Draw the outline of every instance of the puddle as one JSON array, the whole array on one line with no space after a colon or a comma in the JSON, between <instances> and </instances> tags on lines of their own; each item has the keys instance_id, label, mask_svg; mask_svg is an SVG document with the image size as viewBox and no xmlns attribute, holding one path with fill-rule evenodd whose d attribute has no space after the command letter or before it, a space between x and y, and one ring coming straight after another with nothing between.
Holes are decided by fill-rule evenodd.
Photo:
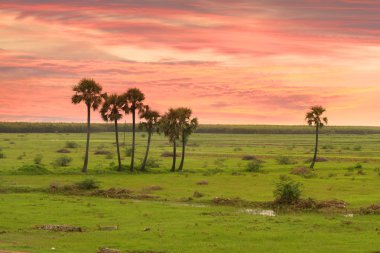
<instances>
[{"instance_id":1,"label":"puddle","mask_svg":"<svg viewBox=\"0 0 380 253\"><path fill-rule=\"evenodd\" d=\"M254 215L259 215L272 217L276 216L275 212L272 210L268 210L252 209L242 209L238 211L238 212Z\"/></svg>"}]
</instances>

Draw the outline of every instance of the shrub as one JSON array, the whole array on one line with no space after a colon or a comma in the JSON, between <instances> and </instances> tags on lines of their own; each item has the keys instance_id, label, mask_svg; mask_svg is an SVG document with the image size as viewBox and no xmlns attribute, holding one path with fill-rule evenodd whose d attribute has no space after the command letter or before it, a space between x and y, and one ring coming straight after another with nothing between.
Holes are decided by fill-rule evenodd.
<instances>
[{"instance_id":1,"label":"shrub","mask_svg":"<svg viewBox=\"0 0 380 253\"><path fill-rule=\"evenodd\" d=\"M33 165L23 165L22 167L18 168L17 172L21 174L34 175L39 175L48 174L51 172L44 167L40 165L36 164Z\"/></svg>"},{"instance_id":2,"label":"shrub","mask_svg":"<svg viewBox=\"0 0 380 253\"><path fill-rule=\"evenodd\" d=\"M173 157L173 152L168 151L164 151L161 155L161 157Z\"/></svg>"},{"instance_id":3,"label":"shrub","mask_svg":"<svg viewBox=\"0 0 380 253\"><path fill-rule=\"evenodd\" d=\"M288 165L296 163L289 157L287 156L278 156L276 159L277 163L281 165Z\"/></svg>"},{"instance_id":4,"label":"shrub","mask_svg":"<svg viewBox=\"0 0 380 253\"><path fill-rule=\"evenodd\" d=\"M242 148L238 147L237 147L233 149L234 151L235 152L242 151Z\"/></svg>"},{"instance_id":5,"label":"shrub","mask_svg":"<svg viewBox=\"0 0 380 253\"><path fill-rule=\"evenodd\" d=\"M297 202L300 198L302 192L301 189L301 183L292 181L293 180L281 180L280 182L276 184L276 187L274 191L274 195L276 199L276 202L282 204L292 204Z\"/></svg>"},{"instance_id":6,"label":"shrub","mask_svg":"<svg viewBox=\"0 0 380 253\"><path fill-rule=\"evenodd\" d=\"M99 188L98 182L91 178L87 178L81 181L76 183L75 185L78 189L85 190L90 190Z\"/></svg>"},{"instance_id":7,"label":"shrub","mask_svg":"<svg viewBox=\"0 0 380 253\"><path fill-rule=\"evenodd\" d=\"M72 160L72 158L67 156L63 156L58 158L54 161L53 165L59 167L67 167L70 163Z\"/></svg>"},{"instance_id":8,"label":"shrub","mask_svg":"<svg viewBox=\"0 0 380 253\"><path fill-rule=\"evenodd\" d=\"M75 142L71 141L67 141L66 144L67 145L64 147L69 148L73 149L78 147L79 145Z\"/></svg>"},{"instance_id":9,"label":"shrub","mask_svg":"<svg viewBox=\"0 0 380 253\"><path fill-rule=\"evenodd\" d=\"M360 145L355 145L353 148L354 151L361 151L362 150L362 146Z\"/></svg>"},{"instance_id":10,"label":"shrub","mask_svg":"<svg viewBox=\"0 0 380 253\"><path fill-rule=\"evenodd\" d=\"M0 153L0 159L6 158L5 157L5 156L3 152L1 150Z\"/></svg>"},{"instance_id":11,"label":"shrub","mask_svg":"<svg viewBox=\"0 0 380 253\"><path fill-rule=\"evenodd\" d=\"M41 154L37 154L34 159L34 163L38 165L41 164L43 157L43 155Z\"/></svg>"},{"instance_id":12,"label":"shrub","mask_svg":"<svg viewBox=\"0 0 380 253\"><path fill-rule=\"evenodd\" d=\"M249 172L259 172L262 167L262 161L258 160L254 160L250 162L247 165L246 170Z\"/></svg>"},{"instance_id":13,"label":"shrub","mask_svg":"<svg viewBox=\"0 0 380 253\"><path fill-rule=\"evenodd\" d=\"M106 155L106 159L113 159L114 155L111 153L110 153Z\"/></svg>"},{"instance_id":14,"label":"shrub","mask_svg":"<svg viewBox=\"0 0 380 253\"><path fill-rule=\"evenodd\" d=\"M146 169L155 168L159 168L160 166L160 164L158 160L156 159L148 159L145 166Z\"/></svg>"}]
</instances>

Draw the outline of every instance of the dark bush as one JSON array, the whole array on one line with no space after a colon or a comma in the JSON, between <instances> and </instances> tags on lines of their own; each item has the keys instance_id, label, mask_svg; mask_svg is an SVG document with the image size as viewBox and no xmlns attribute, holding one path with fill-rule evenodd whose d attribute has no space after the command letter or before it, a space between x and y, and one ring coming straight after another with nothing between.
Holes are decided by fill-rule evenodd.
<instances>
[{"instance_id":1,"label":"dark bush","mask_svg":"<svg viewBox=\"0 0 380 253\"><path fill-rule=\"evenodd\" d=\"M72 159L73 158L66 156L65 156L57 158L54 162L53 165L59 167L66 167L71 163Z\"/></svg>"},{"instance_id":2,"label":"dark bush","mask_svg":"<svg viewBox=\"0 0 380 253\"><path fill-rule=\"evenodd\" d=\"M41 154L37 154L34 159L34 163L38 165L42 163L43 155Z\"/></svg>"},{"instance_id":3,"label":"dark bush","mask_svg":"<svg viewBox=\"0 0 380 253\"><path fill-rule=\"evenodd\" d=\"M75 142L71 141L67 141L66 144L66 146L64 147L68 148L73 149L78 147L79 145Z\"/></svg>"},{"instance_id":4,"label":"dark bush","mask_svg":"<svg viewBox=\"0 0 380 253\"><path fill-rule=\"evenodd\" d=\"M161 157L173 157L173 152L168 151L164 151L161 155Z\"/></svg>"},{"instance_id":5,"label":"dark bush","mask_svg":"<svg viewBox=\"0 0 380 253\"><path fill-rule=\"evenodd\" d=\"M3 152L1 150L0 153L0 159L6 158L5 157L5 156Z\"/></svg>"},{"instance_id":6,"label":"dark bush","mask_svg":"<svg viewBox=\"0 0 380 253\"><path fill-rule=\"evenodd\" d=\"M295 182L291 180L281 180L280 182L276 184L276 188L274 191L274 195L276 199L276 202L280 204L292 204L297 202L300 198L302 192L301 189L301 183Z\"/></svg>"},{"instance_id":7,"label":"dark bush","mask_svg":"<svg viewBox=\"0 0 380 253\"><path fill-rule=\"evenodd\" d=\"M246 171L251 172L259 172L261 170L262 166L262 161L258 160L254 160L252 161L247 164Z\"/></svg>"},{"instance_id":8,"label":"dark bush","mask_svg":"<svg viewBox=\"0 0 380 253\"><path fill-rule=\"evenodd\" d=\"M87 178L79 182L75 183L75 185L78 189L85 190L90 190L99 188L98 182L91 178Z\"/></svg>"},{"instance_id":9,"label":"dark bush","mask_svg":"<svg viewBox=\"0 0 380 253\"><path fill-rule=\"evenodd\" d=\"M276 159L277 163L281 165L287 165L294 164L297 163L290 158L291 157L285 156L278 156Z\"/></svg>"},{"instance_id":10,"label":"dark bush","mask_svg":"<svg viewBox=\"0 0 380 253\"><path fill-rule=\"evenodd\" d=\"M37 164L33 164L35 165L23 165L22 167L18 168L17 172L21 174L34 175L40 175L52 173L49 170L42 166Z\"/></svg>"},{"instance_id":11,"label":"dark bush","mask_svg":"<svg viewBox=\"0 0 380 253\"><path fill-rule=\"evenodd\" d=\"M156 159L148 159L145 166L146 169L155 168L159 168L160 166L160 164L158 160Z\"/></svg>"},{"instance_id":12,"label":"dark bush","mask_svg":"<svg viewBox=\"0 0 380 253\"><path fill-rule=\"evenodd\" d=\"M94 154L97 155L108 155L112 153L112 152L105 150L97 150L97 152L96 150Z\"/></svg>"}]
</instances>

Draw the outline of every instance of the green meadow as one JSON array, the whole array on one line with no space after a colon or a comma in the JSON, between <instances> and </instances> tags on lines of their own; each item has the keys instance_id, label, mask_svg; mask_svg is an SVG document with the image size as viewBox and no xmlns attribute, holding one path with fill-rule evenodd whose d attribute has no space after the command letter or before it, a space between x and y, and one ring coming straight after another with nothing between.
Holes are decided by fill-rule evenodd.
<instances>
[{"instance_id":1,"label":"green meadow","mask_svg":"<svg viewBox=\"0 0 380 253\"><path fill-rule=\"evenodd\" d=\"M86 175L80 172L83 164L86 134L76 133L0 133L0 250L40 253L49 252L95 252L102 247L117 249L123 252L342 252L380 252L380 134L347 134L325 133L320 136L319 161L314 171L307 171L313 152L315 135L311 134L256 134L196 133L190 136L183 173L170 173L172 147L164 136L153 135L147 173L116 172L117 159L114 133L96 132L91 135L89 169ZM273 204L276 185L284 178L301 183L301 198L305 200L310 198L323 207L313 208L281 206ZM127 133L125 137L120 133L122 163L129 166L131 134ZM136 149L137 169L145 151L147 136L139 131ZM82 232L51 231L35 227L48 224L80 227ZM99 189L79 189L71 187L85 180L95 182ZM249 171L252 161L260 161L258 167ZM345 206L334 205L335 201Z\"/></svg>"}]
</instances>

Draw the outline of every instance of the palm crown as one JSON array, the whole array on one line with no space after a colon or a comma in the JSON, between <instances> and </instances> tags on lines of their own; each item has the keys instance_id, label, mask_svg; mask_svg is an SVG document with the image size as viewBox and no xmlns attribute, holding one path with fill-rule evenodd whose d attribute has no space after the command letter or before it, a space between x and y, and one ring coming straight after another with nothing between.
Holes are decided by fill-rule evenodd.
<instances>
[{"instance_id":1,"label":"palm crown","mask_svg":"<svg viewBox=\"0 0 380 253\"><path fill-rule=\"evenodd\" d=\"M130 103L130 110L132 111L137 110L135 109L142 110L143 109L143 105L142 101L145 99L145 95L137 88L131 88L133 89L129 89L124 95L129 103Z\"/></svg>"},{"instance_id":2,"label":"palm crown","mask_svg":"<svg viewBox=\"0 0 380 253\"><path fill-rule=\"evenodd\" d=\"M79 84L74 86L72 90L76 93L72 96L72 103L74 104L78 104L82 102L83 102L88 106L94 109L95 110L98 108L102 101L102 97L101 90L102 92L102 87L92 79L82 79L79 83Z\"/></svg>"},{"instance_id":3,"label":"palm crown","mask_svg":"<svg viewBox=\"0 0 380 253\"><path fill-rule=\"evenodd\" d=\"M123 115L122 116L121 111L124 105L124 101L123 97L116 95L118 94L113 94L109 95L105 94L104 97L104 102L101 110L100 111L102 117L104 121L117 121L121 119Z\"/></svg>"},{"instance_id":4,"label":"palm crown","mask_svg":"<svg viewBox=\"0 0 380 253\"><path fill-rule=\"evenodd\" d=\"M145 130L149 132L154 132L155 129L158 133L158 123L160 115L157 111L151 110L149 106L145 106L143 111L140 116L140 118L145 120L145 122L141 122L140 124L140 128Z\"/></svg>"},{"instance_id":5,"label":"palm crown","mask_svg":"<svg viewBox=\"0 0 380 253\"><path fill-rule=\"evenodd\" d=\"M182 132L181 134L183 138L184 141L187 141L189 135L195 131L198 126L198 122L197 118L189 119L191 118L192 110L189 108L181 107L177 109L176 108L177 117L178 115L178 120L179 128L180 128Z\"/></svg>"},{"instance_id":6,"label":"palm crown","mask_svg":"<svg viewBox=\"0 0 380 253\"><path fill-rule=\"evenodd\" d=\"M318 127L322 127L328 123L328 121L327 117L325 117L321 118L322 114L327 110L321 106L314 106L312 107L311 107L309 112L306 113L306 115L305 119L310 126L313 125L317 126Z\"/></svg>"},{"instance_id":7,"label":"palm crown","mask_svg":"<svg viewBox=\"0 0 380 253\"><path fill-rule=\"evenodd\" d=\"M176 110L172 108L170 108L168 112L163 116L161 118L160 122L160 126L164 134L164 135L169 137L170 142L174 142L175 140L179 138L179 131L178 114Z\"/></svg>"}]
</instances>

